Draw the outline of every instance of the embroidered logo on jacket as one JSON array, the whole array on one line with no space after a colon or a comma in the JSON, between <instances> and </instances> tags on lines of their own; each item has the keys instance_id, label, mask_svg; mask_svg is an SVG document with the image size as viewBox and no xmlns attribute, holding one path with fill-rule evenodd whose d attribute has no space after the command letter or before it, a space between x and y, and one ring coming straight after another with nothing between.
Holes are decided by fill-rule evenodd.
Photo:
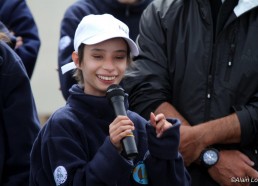
<instances>
[{"instance_id":1,"label":"embroidered logo on jacket","mask_svg":"<svg viewBox=\"0 0 258 186\"><path fill-rule=\"evenodd\" d=\"M145 165L143 162L139 162L136 166L133 171L133 177L136 182L143 185L147 185L148 184L147 173Z\"/></svg>"},{"instance_id":2,"label":"embroidered logo on jacket","mask_svg":"<svg viewBox=\"0 0 258 186\"><path fill-rule=\"evenodd\" d=\"M54 178L57 186L61 185L61 184L65 183L65 182L67 179L67 172L65 168L66 167L60 166L59 166L55 169L54 174Z\"/></svg>"}]
</instances>

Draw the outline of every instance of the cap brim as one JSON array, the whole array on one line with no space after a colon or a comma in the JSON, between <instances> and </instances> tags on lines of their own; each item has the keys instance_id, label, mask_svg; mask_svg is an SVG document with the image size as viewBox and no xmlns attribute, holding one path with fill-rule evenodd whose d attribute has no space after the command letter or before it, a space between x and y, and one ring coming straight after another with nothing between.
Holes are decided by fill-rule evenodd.
<instances>
[{"instance_id":1,"label":"cap brim","mask_svg":"<svg viewBox=\"0 0 258 186\"><path fill-rule=\"evenodd\" d=\"M90 38L88 38L80 43L83 43L87 45L90 45L99 43L105 41L109 39L117 38L121 38L125 39L129 46L131 51L131 53L133 56L137 56L139 53L138 47L137 46L134 41L127 37L123 35L120 35L116 33L117 34L113 34L107 33L108 34L102 33L100 36L99 34Z\"/></svg>"}]
</instances>

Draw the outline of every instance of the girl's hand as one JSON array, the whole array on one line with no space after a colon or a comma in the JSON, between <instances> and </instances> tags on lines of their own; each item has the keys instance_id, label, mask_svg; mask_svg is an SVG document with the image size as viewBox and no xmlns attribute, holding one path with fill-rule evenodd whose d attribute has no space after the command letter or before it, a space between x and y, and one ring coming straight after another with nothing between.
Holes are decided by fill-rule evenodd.
<instances>
[{"instance_id":1,"label":"girl's hand","mask_svg":"<svg viewBox=\"0 0 258 186\"><path fill-rule=\"evenodd\" d=\"M109 125L109 131L111 143L116 147L119 152L122 152L122 145L121 140L125 137L131 134L133 129L135 129L134 126L133 122L126 116L117 116L113 122Z\"/></svg>"},{"instance_id":2,"label":"girl's hand","mask_svg":"<svg viewBox=\"0 0 258 186\"><path fill-rule=\"evenodd\" d=\"M150 122L152 126L156 129L156 133L158 138L161 137L164 132L171 127L172 127L172 124L168 122L163 114L159 114L155 116L155 114L151 112L150 117Z\"/></svg>"}]
</instances>

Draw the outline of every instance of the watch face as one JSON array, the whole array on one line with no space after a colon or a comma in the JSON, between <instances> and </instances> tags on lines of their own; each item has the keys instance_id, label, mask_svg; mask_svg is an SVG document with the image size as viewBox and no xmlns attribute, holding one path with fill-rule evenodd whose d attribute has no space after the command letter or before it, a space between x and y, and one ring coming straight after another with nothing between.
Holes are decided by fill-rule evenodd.
<instances>
[{"instance_id":1,"label":"watch face","mask_svg":"<svg viewBox=\"0 0 258 186\"><path fill-rule=\"evenodd\" d=\"M208 165L214 165L218 160L218 156L217 152L216 152L213 150L207 150L203 155L203 162Z\"/></svg>"}]
</instances>

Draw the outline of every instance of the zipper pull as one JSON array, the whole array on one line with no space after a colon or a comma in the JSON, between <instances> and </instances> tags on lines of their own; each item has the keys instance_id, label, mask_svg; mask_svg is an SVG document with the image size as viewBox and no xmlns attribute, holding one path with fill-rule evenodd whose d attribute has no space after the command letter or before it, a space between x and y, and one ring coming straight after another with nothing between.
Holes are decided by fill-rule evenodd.
<instances>
[{"instance_id":1,"label":"zipper pull","mask_svg":"<svg viewBox=\"0 0 258 186\"><path fill-rule=\"evenodd\" d=\"M211 91L212 79L212 75L209 75L208 78L208 85L207 94L207 98L210 99L211 97Z\"/></svg>"},{"instance_id":2,"label":"zipper pull","mask_svg":"<svg viewBox=\"0 0 258 186\"><path fill-rule=\"evenodd\" d=\"M235 50L235 44L231 44L230 49L230 57L229 55L230 58L228 62L228 67L231 67L233 64L233 59L232 61Z\"/></svg>"}]
</instances>

